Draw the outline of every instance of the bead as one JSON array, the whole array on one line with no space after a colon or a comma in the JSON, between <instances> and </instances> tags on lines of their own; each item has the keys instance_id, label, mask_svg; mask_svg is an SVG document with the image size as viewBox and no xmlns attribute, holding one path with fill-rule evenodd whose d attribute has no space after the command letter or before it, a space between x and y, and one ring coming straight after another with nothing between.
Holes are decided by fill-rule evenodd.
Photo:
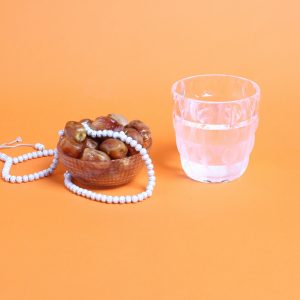
<instances>
[{"instance_id":1,"label":"bead","mask_svg":"<svg viewBox=\"0 0 300 300\"><path fill-rule=\"evenodd\" d=\"M148 166L147 164L147 169L149 170L153 170L154 167L153 164L149 164Z\"/></svg>"},{"instance_id":2,"label":"bead","mask_svg":"<svg viewBox=\"0 0 300 300\"><path fill-rule=\"evenodd\" d=\"M42 151L44 156L48 156L49 154L48 150L45 149Z\"/></svg>"},{"instance_id":3,"label":"bead","mask_svg":"<svg viewBox=\"0 0 300 300\"><path fill-rule=\"evenodd\" d=\"M86 189L82 189L81 194L82 196L86 197L86 196L88 192L88 190ZM67 179L68 185L68 186L70 189L72 185L70 181L68 180Z\"/></svg>"},{"instance_id":4,"label":"bead","mask_svg":"<svg viewBox=\"0 0 300 300\"><path fill-rule=\"evenodd\" d=\"M20 163L24 161L23 156L18 156L18 162L20 162Z\"/></svg>"},{"instance_id":5,"label":"bead","mask_svg":"<svg viewBox=\"0 0 300 300\"><path fill-rule=\"evenodd\" d=\"M100 138L102 137L102 132L100 131L99 130L96 134L97 137Z\"/></svg>"},{"instance_id":6,"label":"bead","mask_svg":"<svg viewBox=\"0 0 300 300\"><path fill-rule=\"evenodd\" d=\"M106 129L102 131L102 135L103 137L107 137L107 130Z\"/></svg>"},{"instance_id":7,"label":"bead","mask_svg":"<svg viewBox=\"0 0 300 300\"><path fill-rule=\"evenodd\" d=\"M149 177L150 176L154 175L154 170L149 170L148 173Z\"/></svg>"},{"instance_id":8,"label":"bead","mask_svg":"<svg viewBox=\"0 0 300 300\"><path fill-rule=\"evenodd\" d=\"M21 176L17 176L16 178L16 182L19 183L21 183L23 180Z\"/></svg>"},{"instance_id":9,"label":"bead","mask_svg":"<svg viewBox=\"0 0 300 300\"><path fill-rule=\"evenodd\" d=\"M43 152L41 151L37 151L37 155L39 158L43 156Z\"/></svg>"},{"instance_id":10,"label":"bead","mask_svg":"<svg viewBox=\"0 0 300 300\"><path fill-rule=\"evenodd\" d=\"M138 201L142 201L144 198L142 193L141 193L137 195L138 199Z\"/></svg>"},{"instance_id":11,"label":"bead","mask_svg":"<svg viewBox=\"0 0 300 300\"><path fill-rule=\"evenodd\" d=\"M149 178L148 184L152 183L150 184L154 186L156 185L156 179L151 179Z\"/></svg>"},{"instance_id":12,"label":"bead","mask_svg":"<svg viewBox=\"0 0 300 300\"><path fill-rule=\"evenodd\" d=\"M24 161L28 160L29 158L28 159L28 154L25 154L22 156Z\"/></svg>"},{"instance_id":13,"label":"bead","mask_svg":"<svg viewBox=\"0 0 300 300\"><path fill-rule=\"evenodd\" d=\"M143 155L142 154L142 159L145 160L147 160L149 157L149 155L147 154Z\"/></svg>"},{"instance_id":14,"label":"bead","mask_svg":"<svg viewBox=\"0 0 300 300\"><path fill-rule=\"evenodd\" d=\"M38 157L37 152L33 152L32 155L32 156L34 159Z\"/></svg>"},{"instance_id":15,"label":"bead","mask_svg":"<svg viewBox=\"0 0 300 300\"><path fill-rule=\"evenodd\" d=\"M130 144L130 143L133 139L131 137L127 137L125 142L128 144Z\"/></svg>"},{"instance_id":16,"label":"bead","mask_svg":"<svg viewBox=\"0 0 300 300\"><path fill-rule=\"evenodd\" d=\"M16 164L19 162L18 158L16 157L13 158L13 163Z\"/></svg>"},{"instance_id":17,"label":"bead","mask_svg":"<svg viewBox=\"0 0 300 300\"><path fill-rule=\"evenodd\" d=\"M139 152L142 148L142 145L138 144L135 146L135 150Z\"/></svg>"},{"instance_id":18,"label":"bead","mask_svg":"<svg viewBox=\"0 0 300 300\"><path fill-rule=\"evenodd\" d=\"M53 156L54 155L54 151L51 149L49 149L48 152L50 156Z\"/></svg>"},{"instance_id":19,"label":"bead","mask_svg":"<svg viewBox=\"0 0 300 300\"><path fill-rule=\"evenodd\" d=\"M138 202L138 197L135 195L133 195L132 198L132 202L134 203Z\"/></svg>"},{"instance_id":20,"label":"bead","mask_svg":"<svg viewBox=\"0 0 300 300\"><path fill-rule=\"evenodd\" d=\"M35 180L38 180L39 178L39 174L38 173L34 173L33 175Z\"/></svg>"},{"instance_id":21,"label":"bead","mask_svg":"<svg viewBox=\"0 0 300 300\"><path fill-rule=\"evenodd\" d=\"M28 174L29 181L33 181L34 180L34 176L35 175L31 174L29 176Z\"/></svg>"},{"instance_id":22,"label":"bead","mask_svg":"<svg viewBox=\"0 0 300 300\"><path fill-rule=\"evenodd\" d=\"M94 198L98 201L102 200L101 199L101 194L96 194L96 198Z\"/></svg>"},{"instance_id":23,"label":"bead","mask_svg":"<svg viewBox=\"0 0 300 300\"><path fill-rule=\"evenodd\" d=\"M154 187L153 186L149 186L148 184L146 191L153 191Z\"/></svg>"},{"instance_id":24,"label":"bead","mask_svg":"<svg viewBox=\"0 0 300 300\"><path fill-rule=\"evenodd\" d=\"M10 180L11 175L10 177L10 175L6 175L4 178L6 182L9 182Z\"/></svg>"},{"instance_id":25,"label":"bead","mask_svg":"<svg viewBox=\"0 0 300 300\"><path fill-rule=\"evenodd\" d=\"M131 203L132 197L130 196L126 196L126 200L125 198L126 203Z\"/></svg>"},{"instance_id":26,"label":"bead","mask_svg":"<svg viewBox=\"0 0 300 300\"><path fill-rule=\"evenodd\" d=\"M145 159L145 164L148 165L152 164L152 161L149 157L146 161Z\"/></svg>"},{"instance_id":27,"label":"bead","mask_svg":"<svg viewBox=\"0 0 300 300\"><path fill-rule=\"evenodd\" d=\"M29 160L33 158L32 153L28 153L27 155Z\"/></svg>"},{"instance_id":28,"label":"bead","mask_svg":"<svg viewBox=\"0 0 300 300\"><path fill-rule=\"evenodd\" d=\"M39 174L39 178L43 178L44 176L44 172L43 171L39 171L38 174Z\"/></svg>"},{"instance_id":29,"label":"bead","mask_svg":"<svg viewBox=\"0 0 300 300\"><path fill-rule=\"evenodd\" d=\"M112 130L108 130L107 132L107 136L110 137L114 136L113 135L113 131Z\"/></svg>"},{"instance_id":30,"label":"bead","mask_svg":"<svg viewBox=\"0 0 300 300\"><path fill-rule=\"evenodd\" d=\"M114 196L112 201L114 202L112 203L119 203L119 196Z\"/></svg>"},{"instance_id":31,"label":"bead","mask_svg":"<svg viewBox=\"0 0 300 300\"><path fill-rule=\"evenodd\" d=\"M106 202L107 200L107 196L105 195L101 195L101 202Z\"/></svg>"},{"instance_id":32,"label":"bead","mask_svg":"<svg viewBox=\"0 0 300 300\"><path fill-rule=\"evenodd\" d=\"M90 199L91 198L93 200L97 199L96 198L96 194L95 193L91 193Z\"/></svg>"},{"instance_id":33,"label":"bead","mask_svg":"<svg viewBox=\"0 0 300 300\"><path fill-rule=\"evenodd\" d=\"M23 178L23 182L28 182L29 180L28 176L26 175L24 175Z\"/></svg>"},{"instance_id":34,"label":"bead","mask_svg":"<svg viewBox=\"0 0 300 300\"><path fill-rule=\"evenodd\" d=\"M6 154L2 153L0 153L0 160L5 161L6 161L8 156Z\"/></svg>"},{"instance_id":35,"label":"bead","mask_svg":"<svg viewBox=\"0 0 300 300\"><path fill-rule=\"evenodd\" d=\"M140 154L143 155L147 154L147 150L144 148L143 147L140 151Z\"/></svg>"},{"instance_id":36,"label":"bead","mask_svg":"<svg viewBox=\"0 0 300 300\"><path fill-rule=\"evenodd\" d=\"M137 145L137 141L136 140L132 140L130 143L131 148L132 147L135 147Z\"/></svg>"},{"instance_id":37,"label":"bead","mask_svg":"<svg viewBox=\"0 0 300 300\"><path fill-rule=\"evenodd\" d=\"M125 196L120 196L119 199L120 203L125 203L126 199Z\"/></svg>"},{"instance_id":38,"label":"bead","mask_svg":"<svg viewBox=\"0 0 300 300\"><path fill-rule=\"evenodd\" d=\"M113 134L113 138L118 138L120 136L119 133L120 132L114 132Z\"/></svg>"},{"instance_id":39,"label":"bead","mask_svg":"<svg viewBox=\"0 0 300 300\"><path fill-rule=\"evenodd\" d=\"M127 137L128 136L123 136L123 134L120 138L121 141L124 142L126 141Z\"/></svg>"},{"instance_id":40,"label":"bead","mask_svg":"<svg viewBox=\"0 0 300 300\"><path fill-rule=\"evenodd\" d=\"M152 190L148 190L146 191L147 197L151 197L152 195Z\"/></svg>"},{"instance_id":41,"label":"bead","mask_svg":"<svg viewBox=\"0 0 300 300\"><path fill-rule=\"evenodd\" d=\"M11 176L10 178L10 182L13 183L17 182L16 181L16 176Z\"/></svg>"},{"instance_id":42,"label":"bead","mask_svg":"<svg viewBox=\"0 0 300 300\"><path fill-rule=\"evenodd\" d=\"M107 196L107 203L112 203L113 197L111 196Z\"/></svg>"},{"instance_id":43,"label":"bead","mask_svg":"<svg viewBox=\"0 0 300 300\"><path fill-rule=\"evenodd\" d=\"M42 144L39 143L35 144L35 149L40 150L40 151L44 149L46 147Z\"/></svg>"},{"instance_id":44,"label":"bead","mask_svg":"<svg viewBox=\"0 0 300 300\"><path fill-rule=\"evenodd\" d=\"M148 186L149 185L155 186L156 182L155 180L149 180L148 182Z\"/></svg>"}]
</instances>

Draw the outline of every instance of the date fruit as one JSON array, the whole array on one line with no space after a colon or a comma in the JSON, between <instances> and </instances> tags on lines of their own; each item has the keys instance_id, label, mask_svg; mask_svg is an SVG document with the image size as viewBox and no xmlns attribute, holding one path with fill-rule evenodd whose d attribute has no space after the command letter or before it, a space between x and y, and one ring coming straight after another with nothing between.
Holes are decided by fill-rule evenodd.
<instances>
[{"instance_id":1,"label":"date fruit","mask_svg":"<svg viewBox=\"0 0 300 300\"><path fill-rule=\"evenodd\" d=\"M83 153L81 160L89 161L106 162L111 160L109 156L104 152L94 149L86 148Z\"/></svg>"},{"instance_id":2,"label":"date fruit","mask_svg":"<svg viewBox=\"0 0 300 300\"><path fill-rule=\"evenodd\" d=\"M84 123L84 122L88 124L90 126L91 125L93 121L90 119L86 118L84 119L83 119L78 122L83 123Z\"/></svg>"},{"instance_id":3,"label":"date fruit","mask_svg":"<svg viewBox=\"0 0 300 300\"><path fill-rule=\"evenodd\" d=\"M126 135L131 137L135 140L140 144L143 146L143 142L144 143L142 135L135 129L133 128L126 128L124 132L125 132ZM138 153L133 147L129 146L127 146L130 154L133 155Z\"/></svg>"},{"instance_id":4,"label":"date fruit","mask_svg":"<svg viewBox=\"0 0 300 300\"><path fill-rule=\"evenodd\" d=\"M112 114L114 113L110 114L109 113L108 117L114 120L119 124L123 126L126 126L129 122L123 115L119 114Z\"/></svg>"},{"instance_id":5,"label":"date fruit","mask_svg":"<svg viewBox=\"0 0 300 300\"><path fill-rule=\"evenodd\" d=\"M119 131L123 130L123 126L113 119L109 117L97 117L94 122L93 121L90 127L95 130L110 130Z\"/></svg>"},{"instance_id":6,"label":"date fruit","mask_svg":"<svg viewBox=\"0 0 300 300\"><path fill-rule=\"evenodd\" d=\"M126 157L128 150L127 146L121 141L116 139L110 138L109 138L100 144L99 149L100 150L106 153L113 159L120 159Z\"/></svg>"},{"instance_id":7,"label":"date fruit","mask_svg":"<svg viewBox=\"0 0 300 300\"><path fill-rule=\"evenodd\" d=\"M82 124L78 122L72 121L70 121L66 123L64 131L65 136L70 138L79 143L83 142L86 138L86 131Z\"/></svg>"},{"instance_id":8,"label":"date fruit","mask_svg":"<svg viewBox=\"0 0 300 300\"><path fill-rule=\"evenodd\" d=\"M61 138L60 142L59 140L59 145L61 148L64 154L74 158L80 158L85 147L85 143L78 143L72 139L71 138L64 136L66 137Z\"/></svg>"},{"instance_id":9,"label":"date fruit","mask_svg":"<svg viewBox=\"0 0 300 300\"><path fill-rule=\"evenodd\" d=\"M95 149L97 149L98 145L97 141L95 141L95 140L91 138L87 138L86 143L86 148Z\"/></svg>"},{"instance_id":10,"label":"date fruit","mask_svg":"<svg viewBox=\"0 0 300 300\"><path fill-rule=\"evenodd\" d=\"M143 147L148 148L152 145L151 131L149 127L146 124L139 120L133 120L125 127L128 128L133 128L138 131L143 138L144 144L143 142Z\"/></svg>"}]
</instances>

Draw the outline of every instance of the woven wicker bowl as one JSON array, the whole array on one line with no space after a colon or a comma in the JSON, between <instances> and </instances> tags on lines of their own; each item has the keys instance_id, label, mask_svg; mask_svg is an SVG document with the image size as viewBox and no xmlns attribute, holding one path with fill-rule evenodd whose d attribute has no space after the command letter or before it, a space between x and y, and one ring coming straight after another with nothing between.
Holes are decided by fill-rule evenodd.
<instances>
[{"instance_id":1,"label":"woven wicker bowl","mask_svg":"<svg viewBox=\"0 0 300 300\"><path fill-rule=\"evenodd\" d=\"M141 169L143 165L143 161L139 153L135 155L121 159L113 160L109 162L97 162L85 161L78 159L70 157L64 154L60 146L58 145L59 160L65 167L70 173L75 180L83 185L98 188L108 188L123 185L131 181L138 173Z\"/></svg>"}]
</instances>

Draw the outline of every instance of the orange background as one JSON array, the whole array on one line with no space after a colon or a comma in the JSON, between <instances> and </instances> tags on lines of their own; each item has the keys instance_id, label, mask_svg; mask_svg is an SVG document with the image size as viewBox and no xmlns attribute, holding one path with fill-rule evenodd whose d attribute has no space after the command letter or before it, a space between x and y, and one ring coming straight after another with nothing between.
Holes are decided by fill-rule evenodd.
<instances>
[{"instance_id":1,"label":"orange background","mask_svg":"<svg viewBox=\"0 0 300 300\"><path fill-rule=\"evenodd\" d=\"M299 68L300 41L299 1L293 0L170 1L44 1L0 1L0 99L1 103L0 142L9 141L20 134L26 142L40 142L53 148L57 140L57 132L67 121L119 112L131 119L140 118L152 127L155 142L152 152L157 172L158 182L153 198L135 205L106 205L75 196L65 189L63 183L63 167L59 167L54 176L37 182L20 185L0 183L0 300L101 299L206 299L257 299L300 299L300 220L299 169L300 165L299 118L300 109ZM200 73L228 73L247 77L258 82L262 89L261 120L249 168L243 177L233 183L212 185L198 183L186 178L181 169L175 143L171 119L172 105L170 86L176 79ZM21 174L46 167L51 159L40 159L16 166L12 172ZM117 194L141 191L145 184L145 171L132 184L110 192ZM5 153L26 153L28 148Z\"/></svg>"}]
</instances>

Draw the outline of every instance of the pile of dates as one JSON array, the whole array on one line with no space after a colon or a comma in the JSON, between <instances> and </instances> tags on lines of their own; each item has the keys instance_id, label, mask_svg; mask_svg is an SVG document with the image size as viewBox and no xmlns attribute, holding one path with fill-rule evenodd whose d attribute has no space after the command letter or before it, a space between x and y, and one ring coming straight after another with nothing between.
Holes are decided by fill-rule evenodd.
<instances>
[{"instance_id":1,"label":"pile of dates","mask_svg":"<svg viewBox=\"0 0 300 300\"><path fill-rule=\"evenodd\" d=\"M134 120L130 122L123 116L118 114L110 114L107 116L100 116L93 121L89 119L84 119L78 122L72 121L67 122L65 126L64 133L59 142L59 146L64 153L68 156L86 161L96 161L103 162L117 159L121 159L129 156L137 154L136 150L123 142L121 140L107 137L105 138L93 138L88 136L85 129L81 123L85 122L89 125L91 129L98 130L103 130L124 131L126 135L131 137L145 148L149 148L152 143L151 132L149 127L140 120Z\"/></svg>"}]
</instances>

